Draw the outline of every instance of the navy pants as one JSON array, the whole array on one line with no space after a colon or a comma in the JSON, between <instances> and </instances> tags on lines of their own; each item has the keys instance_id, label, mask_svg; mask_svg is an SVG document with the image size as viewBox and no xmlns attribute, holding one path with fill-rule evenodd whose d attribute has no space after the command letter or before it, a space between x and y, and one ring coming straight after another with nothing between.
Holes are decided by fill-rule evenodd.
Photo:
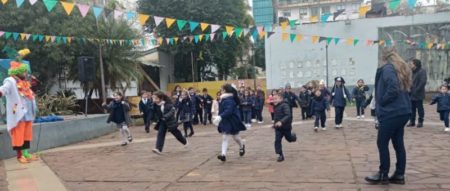
<instances>
[{"instance_id":1,"label":"navy pants","mask_svg":"<svg viewBox=\"0 0 450 191\"><path fill-rule=\"evenodd\" d=\"M439 111L440 115L440 120L443 121L444 121L445 127L449 127L449 116L450 110L445 110L447 111Z\"/></svg>"},{"instance_id":2,"label":"navy pants","mask_svg":"<svg viewBox=\"0 0 450 191\"><path fill-rule=\"evenodd\" d=\"M260 109L255 109L256 113L256 119L261 122L262 120L263 122L263 116L262 115L263 109L262 108Z\"/></svg>"},{"instance_id":3,"label":"navy pants","mask_svg":"<svg viewBox=\"0 0 450 191\"><path fill-rule=\"evenodd\" d=\"M243 111L243 113L244 117L243 117L245 125L246 124L251 124L252 116L252 110L247 110Z\"/></svg>"},{"instance_id":4,"label":"navy pants","mask_svg":"<svg viewBox=\"0 0 450 191\"><path fill-rule=\"evenodd\" d=\"M187 134L188 128L190 131L190 133L194 133L194 131L193 126L191 121L187 121L189 122L184 122L183 124L185 136L186 137L188 136L188 132Z\"/></svg>"},{"instance_id":5,"label":"navy pants","mask_svg":"<svg viewBox=\"0 0 450 191\"><path fill-rule=\"evenodd\" d=\"M411 101L411 106L412 112L411 116L410 121L412 124L415 124L416 116L416 111L418 114L418 123L423 123L424 119L424 113L423 100L419 100L415 101Z\"/></svg>"},{"instance_id":6,"label":"navy pants","mask_svg":"<svg viewBox=\"0 0 450 191\"><path fill-rule=\"evenodd\" d=\"M293 136L291 130L292 129L275 129L275 144L274 142L275 149L275 153L281 155L283 155L282 148L282 140L283 136L288 142L294 142L296 141L296 137Z\"/></svg>"},{"instance_id":7,"label":"navy pants","mask_svg":"<svg viewBox=\"0 0 450 191\"><path fill-rule=\"evenodd\" d=\"M152 122L153 114L154 113L150 112L148 113L144 113L143 116L145 130L148 131L150 130L150 126Z\"/></svg>"},{"instance_id":8,"label":"navy pants","mask_svg":"<svg viewBox=\"0 0 450 191\"><path fill-rule=\"evenodd\" d=\"M166 124L163 122L161 122L160 126L159 126L156 143L156 148L160 151L162 152L164 146L165 138L168 128ZM187 141L183 136L181 132L176 128L172 129L174 130L170 130L170 132L178 141L184 145L188 142Z\"/></svg>"},{"instance_id":9,"label":"navy pants","mask_svg":"<svg viewBox=\"0 0 450 191\"><path fill-rule=\"evenodd\" d=\"M204 112L203 120L203 124L206 125L208 120L211 125L212 121L212 115L211 110L212 109L208 108L203 110Z\"/></svg>"},{"instance_id":10,"label":"navy pants","mask_svg":"<svg viewBox=\"0 0 450 191\"><path fill-rule=\"evenodd\" d=\"M324 111L315 111L315 121L314 125L315 127L319 127L319 120L322 128L326 127L325 126L326 118L326 112Z\"/></svg>"},{"instance_id":11,"label":"navy pants","mask_svg":"<svg viewBox=\"0 0 450 191\"><path fill-rule=\"evenodd\" d=\"M382 174L388 175L390 167L390 163L389 142L392 141L393 146L396 153L397 160L395 174L398 175L405 175L406 159L406 153L404 143L404 128L410 117L410 115L404 115L402 116L394 117L390 119L384 120L379 121L379 126L377 140L377 147L378 145L380 163L379 170Z\"/></svg>"},{"instance_id":12,"label":"navy pants","mask_svg":"<svg viewBox=\"0 0 450 191\"><path fill-rule=\"evenodd\" d=\"M364 108L365 110L365 99L359 98L360 99L356 99L356 103L357 115L358 116L364 115L365 113Z\"/></svg>"},{"instance_id":13,"label":"navy pants","mask_svg":"<svg viewBox=\"0 0 450 191\"><path fill-rule=\"evenodd\" d=\"M308 107L301 107L302 119L303 120L307 119L309 115L309 112L307 112L311 109Z\"/></svg>"},{"instance_id":14,"label":"navy pants","mask_svg":"<svg viewBox=\"0 0 450 191\"><path fill-rule=\"evenodd\" d=\"M345 107L335 107L335 124L338 125L342 124L344 111L345 109Z\"/></svg>"}]
</instances>

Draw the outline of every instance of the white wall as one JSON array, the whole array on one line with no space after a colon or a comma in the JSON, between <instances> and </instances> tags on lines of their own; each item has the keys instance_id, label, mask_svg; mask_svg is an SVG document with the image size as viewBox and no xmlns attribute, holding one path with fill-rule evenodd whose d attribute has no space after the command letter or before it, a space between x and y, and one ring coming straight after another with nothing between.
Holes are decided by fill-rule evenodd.
<instances>
[{"instance_id":1,"label":"white wall","mask_svg":"<svg viewBox=\"0 0 450 191\"><path fill-rule=\"evenodd\" d=\"M84 99L85 95L85 94L80 84L80 82L76 81L67 81L66 83L61 85L61 87L60 88L58 83L55 83L50 89L50 94L55 94L59 91L64 90L64 86L66 90L72 90L76 95L77 99ZM130 87L126 89L125 96L137 96L138 94L138 89L136 81L132 81ZM115 91L109 88L106 89L107 93L107 97L112 97L112 96ZM95 91L92 96L92 99L99 99L99 96ZM123 86L127 85L123 82ZM63 82L62 82L60 83L65 83Z\"/></svg>"}]
</instances>

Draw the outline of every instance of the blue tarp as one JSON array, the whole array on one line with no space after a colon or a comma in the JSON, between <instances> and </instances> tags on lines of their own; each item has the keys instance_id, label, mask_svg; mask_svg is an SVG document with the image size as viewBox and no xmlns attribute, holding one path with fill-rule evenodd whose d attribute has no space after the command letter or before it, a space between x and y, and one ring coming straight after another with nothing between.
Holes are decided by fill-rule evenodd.
<instances>
[{"instance_id":1,"label":"blue tarp","mask_svg":"<svg viewBox=\"0 0 450 191\"><path fill-rule=\"evenodd\" d=\"M34 120L34 123L44 123L49 122L64 121L64 119L62 117L54 115L50 115L50 116L39 117Z\"/></svg>"}]
</instances>

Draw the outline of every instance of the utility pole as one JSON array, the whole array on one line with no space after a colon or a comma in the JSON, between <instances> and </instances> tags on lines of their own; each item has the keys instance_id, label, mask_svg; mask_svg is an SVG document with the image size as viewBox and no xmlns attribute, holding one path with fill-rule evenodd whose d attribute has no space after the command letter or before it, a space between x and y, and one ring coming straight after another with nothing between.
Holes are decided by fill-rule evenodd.
<instances>
[{"instance_id":1,"label":"utility pole","mask_svg":"<svg viewBox=\"0 0 450 191\"><path fill-rule=\"evenodd\" d=\"M329 68L328 53L328 45L327 43L325 49L326 47L326 86L328 90L329 84Z\"/></svg>"},{"instance_id":2,"label":"utility pole","mask_svg":"<svg viewBox=\"0 0 450 191\"><path fill-rule=\"evenodd\" d=\"M255 69L256 63L255 65L256 61L256 55L255 48L255 44L252 44L253 58L252 66L253 70L253 77L254 85L254 89L255 91L257 87L256 72L256 67Z\"/></svg>"},{"instance_id":3,"label":"utility pole","mask_svg":"<svg viewBox=\"0 0 450 191\"><path fill-rule=\"evenodd\" d=\"M192 76L192 82L195 82L195 77L194 64L193 57L193 53L191 50L191 62Z\"/></svg>"},{"instance_id":4,"label":"utility pole","mask_svg":"<svg viewBox=\"0 0 450 191\"><path fill-rule=\"evenodd\" d=\"M100 68L101 82L101 86L102 102L105 103L106 103L107 99L106 98L105 78L104 74L104 70L102 52L102 48L101 41L98 42L99 60ZM97 32L99 32L98 19L96 19L96 22ZM105 4L105 0L100 0L103 7ZM95 2L97 2L96 0Z\"/></svg>"}]
</instances>

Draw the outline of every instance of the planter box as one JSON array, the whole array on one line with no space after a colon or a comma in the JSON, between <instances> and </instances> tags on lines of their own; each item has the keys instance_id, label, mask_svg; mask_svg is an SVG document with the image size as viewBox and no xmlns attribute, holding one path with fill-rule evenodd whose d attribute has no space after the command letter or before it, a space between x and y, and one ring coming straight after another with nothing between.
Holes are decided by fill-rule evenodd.
<instances>
[{"instance_id":1,"label":"planter box","mask_svg":"<svg viewBox=\"0 0 450 191\"><path fill-rule=\"evenodd\" d=\"M91 139L114 132L116 128L106 122L108 115L101 114L103 115L90 115L86 117L77 117L64 121L45 123L37 123L33 124L33 140L31 146L31 152L34 152L71 144ZM0 135L0 158L4 159L13 157L17 154L12 150L10 137L7 132L6 125L2 125L0 130L3 134Z\"/></svg>"}]
</instances>

